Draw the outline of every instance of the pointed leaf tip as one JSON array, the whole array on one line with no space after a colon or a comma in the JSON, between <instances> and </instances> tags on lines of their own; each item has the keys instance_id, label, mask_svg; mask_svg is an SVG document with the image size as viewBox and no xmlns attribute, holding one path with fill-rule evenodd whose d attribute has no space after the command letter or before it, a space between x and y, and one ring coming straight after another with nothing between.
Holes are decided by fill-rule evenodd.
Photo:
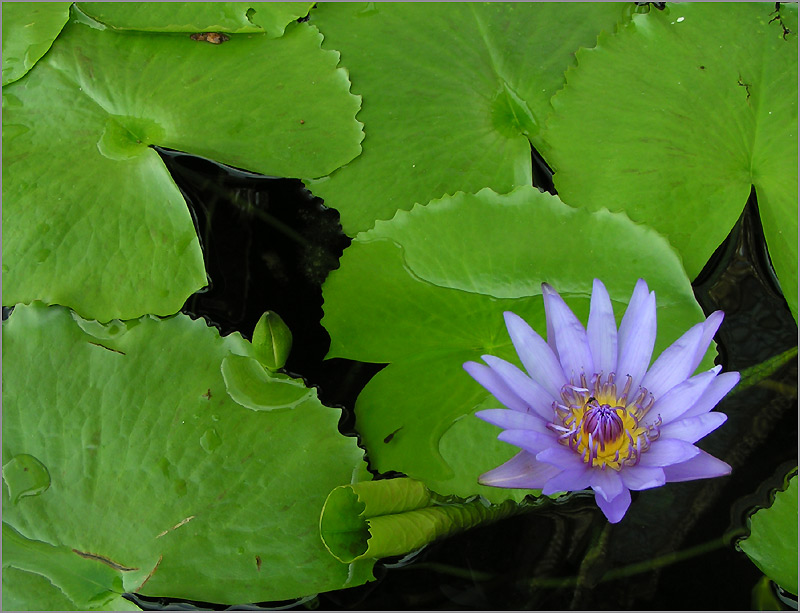
<instances>
[{"instance_id":1,"label":"pointed leaf tip","mask_svg":"<svg viewBox=\"0 0 800 613\"><path fill-rule=\"evenodd\" d=\"M266 311L256 324L253 334L252 344L257 358L266 369L273 371L282 368L286 363L292 347L292 335L287 325L277 313L270 311Z\"/></svg>"}]
</instances>

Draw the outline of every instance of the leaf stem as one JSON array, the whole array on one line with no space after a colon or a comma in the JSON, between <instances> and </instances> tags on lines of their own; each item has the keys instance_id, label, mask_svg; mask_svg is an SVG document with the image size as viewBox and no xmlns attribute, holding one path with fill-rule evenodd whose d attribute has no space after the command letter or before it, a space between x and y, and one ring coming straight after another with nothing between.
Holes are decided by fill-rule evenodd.
<instances>
[{"instance_id":1,"label":"leaf stem","mask_svg":"<svg viewBox=\"0 0 800 613\"><path fill-rule=\"evenodd\" d=\"M608 571L600 579L598 583L610 581L643 573L712 552L725 546L731 535L727 533L710 541L685 550L670 553L651 559ZM534 578L528 582L531 587L558 588L576 586L583 580L582 574L574 577Z\"/></svg>"},{"instance_id":2,"label":"leaf stem","mask_svg":"<svg viewBox=\"0 0 800 613\"><path fill-rule=\"evenodd\" d=\"M787 350L760 363L746 369L741 372L741 378L739 384L734 388L733 393L738 393L752 386L764 382L763 386L776 387L780 391L788 395L790 392L796 394L796 390L790 386L781 385L777 382L768 382L764 381L782 366L798 356L798 347L796 346Z\"/></svg>"}]
</instances>

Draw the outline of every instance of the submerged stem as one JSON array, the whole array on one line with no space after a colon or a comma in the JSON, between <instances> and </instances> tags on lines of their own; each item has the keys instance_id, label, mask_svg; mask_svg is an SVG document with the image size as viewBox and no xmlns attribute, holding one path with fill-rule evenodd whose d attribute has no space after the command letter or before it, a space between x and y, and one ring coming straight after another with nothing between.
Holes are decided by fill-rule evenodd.
<instances>
[{"instance_id":1,"label":"submerged stem","mask_svg":"<svg viewBox=\"0 0 800 613\"><path fill-rule=\"evenodd\" d=\"M732 535L727 533L723 535L705 543L680 551L670 553L651 559L608 571L600 579L597 583L601 583L639 574L660 568L698 556L703 555L724 547ZM556 588L570 587L579 585L584 579L583 574L577 576L550 578L534 578L528 582L531 587Z\"/></svg>"},{"instance_id":2,"label":"submerged stem","mask_svg":"<svg viewBox=\"0 0 800 613\"><path fill-rule=\"evenodd\" d=\"M796 346L787 350L760 363L743 370L739 384L734 388L733 393L738 393L752 386L760 383L770 376L782 366L798 356L798 347ZM788 394L790 390L782 390Z\"/></svg>"}]
</instances>

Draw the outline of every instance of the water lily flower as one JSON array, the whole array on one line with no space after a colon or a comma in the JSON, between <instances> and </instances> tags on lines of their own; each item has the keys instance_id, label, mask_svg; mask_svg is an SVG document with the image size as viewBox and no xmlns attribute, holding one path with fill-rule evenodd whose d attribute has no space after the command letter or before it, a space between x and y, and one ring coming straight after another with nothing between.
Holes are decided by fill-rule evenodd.
<instances>
[{"instance_id":1,"label":"water lily flower","mask_svg":"<svg viewBox=\"0 0 800 613\"><path fill-rule=\"evenodd\" d=\"M612 524L621 521L631 502L630 491L658 487L666 483L729 475L732 467L692 444L725 423L726 415L710 411L740 381L738 372L721 373L720 366L693 376L724 316L719 310L681 336L650 365L656 334L656 299L642 278L637 283L618 330L609 296L603 283L595 279L586 329L551 285L542 284L547 327L547 342L516 314L505 312L507 330L527 374L507 361L491 355L481 356L487 365L465 362L464 369L508 409L481 410L475 416L504 429L497 438L523 449L509 461L479 477L480 484L509 488L540 489L544 495L592 488L597 504Z\"/></svg>"}]
</instances>

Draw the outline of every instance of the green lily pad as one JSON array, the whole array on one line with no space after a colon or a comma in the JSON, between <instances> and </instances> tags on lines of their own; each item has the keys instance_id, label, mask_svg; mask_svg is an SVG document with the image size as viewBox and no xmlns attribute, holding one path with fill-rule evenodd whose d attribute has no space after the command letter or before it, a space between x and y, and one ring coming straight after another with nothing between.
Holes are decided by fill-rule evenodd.
<instances>
[{"instance_id":1,"label":"green lily pad","mask_svg":"<svg viewBox=\"0 0 800 613\"><path fill-rule=\"evenodd\" d=\"M148 316L131 325L111 322L117 332L92 335L98 324L84 321L66 309L35 304L17 307L3 326L4 390L3 435L3 520L18 538L3 540L3 565L43 575L81 608L96 607L122 591L229 604L287 599L360 584L372 578L370 561L350 568L329 554L319 537L319 515L329 491L363 475L363 455L354 438L342 437L336 428L341 411L322 406L312 390L295 406L257 412L238 403L227 393L220 366L231 357L251 359L252 347L237 334L221 338L216 330L180 314L163 320ZM31 456L49 471L50 487L14 501L8 474L15 457Z\"/></svg>"},{"instance_id":2,"label":"green lily pad","mask_svg":"<svg viewBox=\"0 0 800 613\"><path fill-rule=\"evenodd\" d=\"M77 611L84 610L68 598L61 589L55 586L42 575L21 570L12 566L5 566L2 572L3 606L5 611ZM141 610L123 597L112 594L113 598L108 602L105 610L130 611Z\"/></svg>"},{"instance_id":3,"label":"green lily pad","mask_svg":"<svg viewBox=\"0 0 800 613\"><path fill-rule=\"evenodd\" d=\"M36 606L62 604L68 610L140 610L119 594L123 589L118 570L107 564L101 564L87 555L77 556L74 550L67 547L57 547L43 542L27 539L3 521L3 579L9 573L21 582L8 584L9 592L3 594L4 610L14 610L9 601L19 603L18 610L61 610L60 605L53 608ZM55 577L54 583L50 583L49 577Z\"/></svg>"},{"instance_id":4,"label":"green lily pad","mask_svg":"<svg viewBox=\"0 0 800 613\"><path fill-rule=\"evenodd\" d=\"M266 33L271 37L280 37L289 23L308 14L314 2L271 2L267 3L217 2L195 2L183 3L169 2L150 4L138 2L79 2L78 6L83 12L99 22L114 29L165 32L193 32Z\"/></svg>"},{"instance_id":5,"label":"green lily pad","mask_svg":"<svg viewBox=\"0 0 800 613\"><path fill-rule=\"evenodd\" d=\"M355 116L360 100L349 93L349 82L335 52L320 50L321 34L308 24L297 24L280 39L270 40L263 34L238 34L219 45L193 40L187 35L103 30L74 21L66 26L48 54L26 78L3 88L3 224L5 231L3 250L4 298L6 304L36 300L69 306L85 316L104 321L135 318L145 313L167 315L178 311L190 294L207 284L202 255L189 210L158 154L149 145L161 145L272 176L323 176L358 155L363 134Z\"/></svg>"},{"instance_id":6,"label":"green lily pad","mask_svg":"<svg viewBox=\"0 0 800 613\"><path fill-rule=\"evenodd\" d=\"M757 511L750 519L750 536L739 543L741 548L761 571L776 583L793 594L798 594L798 483L796 474L789 482L788 487L783 491L776 493L774 501L771 507Z\"/></svg>"},{"instance_id":7,"label":"green lily pad","mask_svg":"<svg viewBox=\"0 0 800 613\"><path fill-rule=\"evenodd\" d=\"M619 322L637 279L642 276L656 293L660 328L655 351L660 352L692 325L704 318L676 254L663 237L621 214L574 209L532 187L522 187L504 196L487 189L475 194L459 194L397 214L393 221L377 223L373 230L358 235L324 285L324 325L332 337L329 356L390 363L369 382L356 401L356 425L373 466L380 471L396 470L422 481L435 492L466 497L480 493L493 502L523 498L530 490L502 490L478 485L476 477L509 459L518 449L495 440L497 428L471 416L476 410L500 405L462 370L462 363L490 353L519 364L505 328L503 312L511 309L544 335L546 328L540 283L552 283L584 323L587 319L593 278L600 278L607 286ZM700 368L711 367L712 349Z\"/></svg>"},{"instance_id":8,"label":"green lily pad","mask_svg":"<svg viewBox=\"0 0 800 613\"><path fill-rule=\"evenodd\" d=\"M2 85L4 86L24 76L49 49L68 19L70 2L8 2L3 4L2 35Z\"/></svg>"},{"instance_id":9,"label":"green lily pad","mask_svg":"<svg viewBox=\"0 0 800 613\"><path fill-rule=\"evenodd\" d=\"M754 185L768 248L787 302L797 318L797 165L797 5L752 3L718 5L710 3L679 3L638 15L615 35L602 35L595 50L578 52L578 67L567 71L566 87L553 98L554 113L546 125L544 156L555 170L555 185L564 200L574 206L626 212L633 220L648 224L666 236L679 252L690 277L695 277L738 219Z\"/></svg>"},{"instance_id":10,"label":"green lily pad","mask_svg":"<svg viewBox=\"0 0 800 613\"><path fill-rule=\"evenodd\" d=\"M325 47L341 51L343 64L349 70L355 91L364 95L365 105L359 116L369 136L362 156L324 180L307 182L311 190L340 212L344 231L352 236L371 227L376 219L390 219L396 211L459 191L474 192L488 186L501 193L532 182L530 140L538 146L539 132L549 111L549 99L563 84L563 74L580 46L592 47L600 30L612 31L626 17L632 5L594 3L322 3L311 12L310 23L317 24L325 37Z\"/></svg>"}]
</instances>

